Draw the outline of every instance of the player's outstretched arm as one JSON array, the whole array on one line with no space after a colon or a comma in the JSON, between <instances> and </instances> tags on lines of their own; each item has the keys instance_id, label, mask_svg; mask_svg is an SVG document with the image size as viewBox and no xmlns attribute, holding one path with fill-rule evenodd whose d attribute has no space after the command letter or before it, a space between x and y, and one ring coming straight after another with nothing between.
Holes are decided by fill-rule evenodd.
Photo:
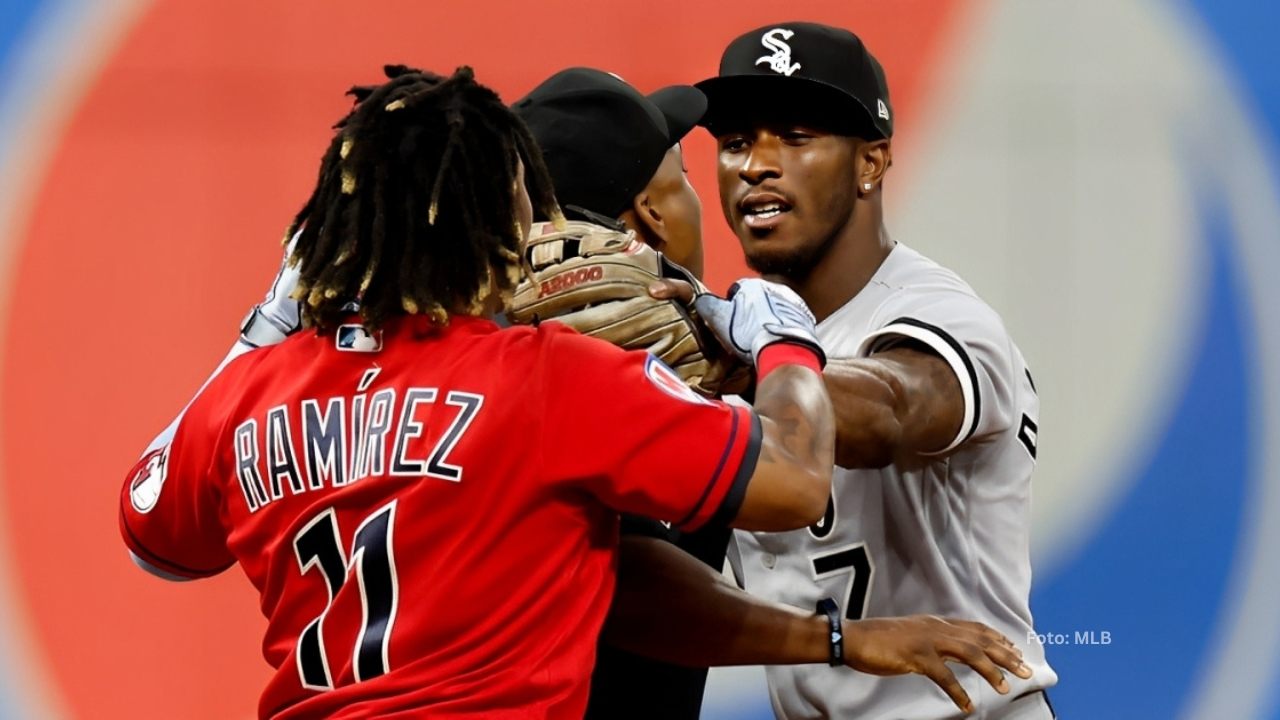
<instances>
[{"instance_id":1,"label":"player's outstretched arm","mask_svg":"<svg viewBox=\"0 0 1280 720\"><path fill-rule=\"evenodd\" d=\"M254 306L242 321L239 336L226 355L197 391L196 395L233 360L249 351L265 346L279 343L301 328L300 305L291 295L297 285L299 271L287 263L293 247L291 242L286 248L281 266L262 302ZM185 411L185 407L144 451L144 455L167 445L172 439Z\"/></svg>"},{"instance_id":2,"label":"player's outstretched arm","mask_svg":"<svg viewBox=\"0 0 1280 720\"><path fill-rule=\"evenodd\" d=\"M227 354L196 392L196 398L231 361L243 354L259 347L278 343L301 328L299 303L290 297L297 285L299 271L287 263L292 249L292 243L285 250L284 259L262 303L254 306L241 324L240 335ZM189 407L190 401L177 415L152 441L143 454L142 458L158 464L162 451L170 446ZM140 568L166 580L183 581L191 578L164 570L131 550L131 557ZM163 477L162 471L157 477Z\"/></svg>"},{"instance_id":3,"label":"player's outstretched arm","mask_svg":"<svg viewBox=\"0 0 1280 720\"><path fill-rule=\"evenodd\" d=\"M786 286L751 278L735 284L727 300L704 294L695 302L698 311L728 349L755 366L758 379L754 408L761 421L762 436L758 459L736 517L728 524L745 529L769 531L796 529L817 521L824 511L830 491L834 454L834 420L832 406L822 380L821 367L825 359L816 337L813 317L801 299Z\"/></svg>"},{"instance_id":4,"label":"player's outstretched arm","mask_svg":"<svg viewBox=\"0 0 1280 720\"><path fill-rule=\"evenodd\" d=\"M868 358L829 360L822 373L834 408L836 436L835 459L840 466L848 468L884 467L904 457L942 451L959 435L965 416L964 394L954 368L926 344L907 339ZM676 280L664 280L650 286L650 295L659 299L676 298L688 303L695 302L695 290L687 283Z\"/></svg>"},{"instance_id":5,"label":"player's outstretched arm","mask_svg":"<svg viewBox=\"0 0 1280 720\"><path fill-rule=\"evenodd\" d=\"M836 463L846 468L875 468L887 466L905 457L945 450L961 430L965 409L962 388L953 369L939 356L920 343L908 342L867 358L832 360L824 370L826 386L832 398L836 419Z\"/></svg>"},{"instance_id":6,"label":"player's outstretched arm","mask_svg":"<svg viewBox=\"0 0 1280 720\"><path fill-rule=\"evenodd\" d=\"M830 661L830 632L827 618L757 598L729 583L724 576L664 540L633 534L622 539L617 591L602 637L613 646L662 661L694 667L759 664L816 664ZM1003 674L1007 670L1025 679L1032 672L1021 662L1021 654L1008 639L985 625L926 616L844 621L844 664L858 671L879 675L922 674L934 681L965 711L971 710L969 698L946 664L949 660L971 666L1002 694L1010 690Z\"/></svg>"}]
</instances>

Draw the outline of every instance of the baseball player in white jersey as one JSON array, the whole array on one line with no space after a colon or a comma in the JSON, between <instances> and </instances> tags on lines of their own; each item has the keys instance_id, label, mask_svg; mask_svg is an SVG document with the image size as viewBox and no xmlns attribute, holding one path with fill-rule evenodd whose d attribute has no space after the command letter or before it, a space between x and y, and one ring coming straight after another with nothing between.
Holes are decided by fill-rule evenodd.
<instances>
[{"instance_id":1,"label":"baseball player in white jersey","mask_svg":"<svg viewBox=\"0 0 1280 720\"><path fill-rule=\"evenodd\" d=\"M737 534L734 570L753 594L801 607L813 607L822 597L836 598L848 619L929 612L982 620L1018 641L1034 674L1028 682L1010 676L1014 692L998 696L977 676L959 674L983 718L1050 718L1044 695L1034 692L1055 680L1040 644L1025 642L1033 628L1028 604L1031 576L1028 554L1030 479L1035 462L1038 401L1026 363L997 316L958 276L899 243L856 297L824 319L817 329L824 348L832 357L866 358L905 340L923 344L943 359L959 381L965 409L961 428L936 459L925 456L879 468L836 468L831 503L822 522L803 532ZM772 699L779 717L792 719L822 717L898 720L954 717L955 709L945 696L913 683L810 666L775 666L768 669Z\"/></svg>"},{"instance_id":2,"label":"baseball player in white jersey","mask_svg":"<svg viewBox=\"0 0 1280 720\"><path fill-rule=\"evenodd\" d=\"M725 51L718 76L698 84L710 101L704 125L717 137L721 206L754 269L797 290L819 319L819 337L831 361L824 375L838 415L837 469L830 506L822 522L806 530L783 533L739 533L730 559L741 582L752 594L802 607L838 605L846 618L934 613L985 621L1018 642L1033 673L1029 679L1008 675L1010 693L1000 695L973 673L958 667L976 718L1010 720L1054 718L1045 690L1057 681L1041 646L1031 641L1029 507L1039 405L1031 373L998 316L958 276L890 238L883 224L880 189L891 160L892 118L883 70L856 36L845 30L807 23L783 23L754 30L736 39ZM819 665L768 668L771 697L779 719L854 718L861 720L936 720L961 716L944 694L908 679L875 677Z\"/></svg>"}]
</instances>

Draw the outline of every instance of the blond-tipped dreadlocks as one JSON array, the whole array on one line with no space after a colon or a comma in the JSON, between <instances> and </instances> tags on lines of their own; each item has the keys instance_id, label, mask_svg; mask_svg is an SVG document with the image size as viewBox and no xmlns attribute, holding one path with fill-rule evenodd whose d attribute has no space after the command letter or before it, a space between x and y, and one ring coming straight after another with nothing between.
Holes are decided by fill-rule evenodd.
<instances>
[{"instance_id":1,"label":"blond-tipped dreadlocks","mask_svg":"<svg viewBox=\"0 0 1280 720\"><path fill-rule=\"evenodd\" d=\"M493 282L501 294L511 292L519 278L520 239L514 193L518 162L524 162L526 184L536 212L553 218L559 215L551 183L536 144L522 123L491 90L477 83L470 68L462 67L449 78L403 66L386 66L387 83L350 89L357 105L335 127L338 131L322 160L316 188L291 225L286 239L302 228L289 262L299 265L300 279L294 296L303 301L303 320L309 327L331 328L349 313L349 304L358 301L363 322L372 329L398 313L424 313L442 323L449 312L477 312Z\"/></svg>"}]
</instances>

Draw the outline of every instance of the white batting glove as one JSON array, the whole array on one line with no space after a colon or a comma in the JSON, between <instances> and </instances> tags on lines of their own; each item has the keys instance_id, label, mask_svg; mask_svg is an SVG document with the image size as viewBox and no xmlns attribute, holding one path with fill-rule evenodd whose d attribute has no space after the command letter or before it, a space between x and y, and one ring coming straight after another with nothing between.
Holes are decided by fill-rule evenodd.
<instances>
[{"instance_id":1,"label":"white batting glove","mask_svg":"<svg viewBox=\"0 0 1280 720\"><path fill-rule=\"evenodd\" d=\"M697 296L694 301L695 309L728 350L755 367L763 349L776 343L790 343L808 348L818 357L820 365L825 363L825 356L816 335L816 320L802 299L791 289L783 285L755 278L739 280L730 289L727 300L705 293Z\"/></svg>"},{"instance_id":2,"label":"white batting glove","mask_svg":"<svg viewBox=\"0 0 1280 720\"><path fill-rule=\"evenodd\" d=\"M295 235L286 249L280 269L262 302L256 305L241 322L240 341L253 347L261 347L281 342L290 335L301 329L300 302L289 297L297 286L300 274L297 267L290 267L288 262L298 235Z\"/></svg>"}]
</instances>

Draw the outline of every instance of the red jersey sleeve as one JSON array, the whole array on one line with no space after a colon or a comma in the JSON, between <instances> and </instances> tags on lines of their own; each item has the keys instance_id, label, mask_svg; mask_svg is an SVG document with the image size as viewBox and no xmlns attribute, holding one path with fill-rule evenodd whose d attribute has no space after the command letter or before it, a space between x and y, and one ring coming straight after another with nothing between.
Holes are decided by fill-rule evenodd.
<instances>
[{"instance_id":1,"label":"red jersey sleeve","mask_svg":"<svg viewBox=\"0 0 1280 720\"><path fill-rule=\"evenodd\" d=\"M760 420L749 407L737 407L696 395L666 364L644 351L625 352L605 342L583 336L552 322L542 326L548 340L536 380L542 388L541 461L548 480L579 483L604 503L620 511L668 521L682 530L692 530L712 520L725 524L736 516L757 460L761 438Z\"/></svg>"},{"instance_id":2,"label":"red jersey sleeve","mask_svg":"<svg viewBox=\"0 0 1280 720\"><path fill-rule=\"evenodd\" d=\"M224 570L235 561L226 544L226 532L221 521L221 492L216 479L216 443L219 429L209 416L211 383L182 414L170 443L147 452L134 466L126 478L120 497L120 530L124 541L136 558L148 568L179 579L191 579L211 576Z\"/></svg>"}]
</instances>

